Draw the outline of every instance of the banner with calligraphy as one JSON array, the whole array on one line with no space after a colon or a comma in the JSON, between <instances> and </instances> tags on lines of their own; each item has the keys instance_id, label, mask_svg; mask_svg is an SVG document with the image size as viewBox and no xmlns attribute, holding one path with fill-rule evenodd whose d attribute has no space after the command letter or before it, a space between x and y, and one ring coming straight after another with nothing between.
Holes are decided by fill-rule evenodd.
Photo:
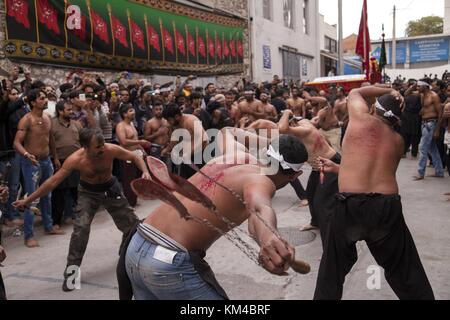
<instances>
[{"instance_id":1,"label":"banner with calligraphy","mask_svg":"<svg viewBox=\"0 0 450 320\"><path fill-rule=\"evenodd\" d=\"M244 51L244 36L245 20L213 13L164 0L154 1L137 0L133 1L93 0L6 0L6 39L5 50L9 58L52 64L111 69L133 70L142 72L193 73L200 75L238 73L243 71Z\"/></svg>"}]
</instances>

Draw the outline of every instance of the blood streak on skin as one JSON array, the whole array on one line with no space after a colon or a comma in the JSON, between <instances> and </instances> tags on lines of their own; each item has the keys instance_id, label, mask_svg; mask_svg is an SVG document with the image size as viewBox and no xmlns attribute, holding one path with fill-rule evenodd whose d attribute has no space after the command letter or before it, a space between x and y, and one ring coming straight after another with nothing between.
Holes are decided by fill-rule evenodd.
<instances>
[{"instance_id":1,"label":"blood streak on skin","mask_svg":"<svg viewBox=\"0 0 450 320\"><path fill-rule=\"evenodd\" d=\"M215 190L216 182L217 182L225 176L224 172L221 172L219 173L210 179L205 178L205 182L200 186L200 190L204 193L206 193L212 188L214 188Z\"/></svg>"}]
</instances>

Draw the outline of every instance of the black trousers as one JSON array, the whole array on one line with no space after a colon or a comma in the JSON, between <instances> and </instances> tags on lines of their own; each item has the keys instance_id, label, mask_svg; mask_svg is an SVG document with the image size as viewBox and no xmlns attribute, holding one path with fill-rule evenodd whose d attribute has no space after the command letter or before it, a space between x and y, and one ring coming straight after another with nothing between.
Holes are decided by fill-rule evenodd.
<instances>
[{"instance_id":1,"label":"black trousers","mask_svg":"<svg viewBox=\"0 0 450 320\"><path fill-rule=\"evenodd\" d=\"M405 143L405 149L404 154L406 155L408 151L410 148L411 146L411 154L413 157L417 157L418 155L420 140L420 136L418 135L404 134L403 136Z\"/></svg>"},{"instance_id":2,"label":"black trousers","mask_svg":"<svg viewBox=\"0 0 450 320\"><path fill-rule=\"evenodd\" d=\"M297 179L293 181L289 184L292 186L296 193L297 197L301 200L307 199L307 193L301 183L299 179Z\"/></svg>"},{"instance_id":3,"label":"black trousers","mask_svg":"<svg viewBox=\"0 0 450 320\"><path fill-rule=\"evenodd\" d=\"M0 301L5 300L7 300L6 295L6 293L4 284L1 273L0 271Z\"/></svg>"},{"instance_id":4,"label":"black trousers","mask_svg":"<svg viewBox=\"0 0 450 320\"><path fill-rule=\"evenodd\" d=\"M376 261L385 271L386 280L399 298L403 300L434 300L434 295L421 262L414 242L403 217L401 199L399 195L388 196L376 194L337 194L337 206L335 214L331 216L328 226L325 247L320 265L314 299L319 300L337 300L342 298L344 280L357 260L356 242L365 240Z\"/></svg>"},{"instance_id":5,"label":"black trousers","mask_svg":"<svg viewBox=\"0 0 450 320\"><path fill-rule=\"evenodd\" d=\"M335 196L338 192L338 175L333 173L326 173L323 186L320 182L320 172L316 171L312 171L309 178L306 191L311 217L311 225L319 228L325 230L330 215L334 213L335 205ZM331 160L340 165L341 158L340 154L336 154ZM322 236L325 236L325 234L321 231Z\"/></svg>"}]
</instances>

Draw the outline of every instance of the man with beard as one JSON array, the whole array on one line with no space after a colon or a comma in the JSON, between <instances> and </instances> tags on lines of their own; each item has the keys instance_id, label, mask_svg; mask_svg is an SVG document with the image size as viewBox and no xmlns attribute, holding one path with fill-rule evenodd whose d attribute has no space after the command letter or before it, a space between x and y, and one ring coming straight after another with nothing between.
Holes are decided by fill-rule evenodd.
<instances>
[{"instance_id":1,"label":"man with beard","mask_svg":"<svg viewBox=\"0 0 450 320\"><path fill-rule=\"evenodd\" d=\"M170 135L169 124L163 117L163 106L161 101L156 101L154 107L153 106L154 117L147 122L145 126L145 130L144 135L145 139L151 143L150 150L150 156L160 159L167 164L169 159L168 157L162 157L162 151L167 145L170 139Z\"/></svg>"},{"instance_id":2,"label":"man with beard","mask_svg":"<svg viewBox=\"0 0 450 320\"><path fill-rule=\"evenodd\" d=\"M306 105L305 100L301 98L301 93L300 93L298 88L293 88L292 91L292 98L289 98L287 101L288 108L293 112L294 116L298 117L302 117L305 118L306 116Z\"/></svg>"},{"instance_id":3,"label":"man with beard","mask_svg":"<svg viewBox=\"0 0 450 320\"><path fill-rule=\"evenodd\" d=\"M225 104L228 111L231 119L233 122L233 126L236 126L239 122L240 118L240 114L238 106L238 104L236 101L236 96L233 91L229 91L225 93L225 97L226 101Z\"/></svg>"},{"instance_id":4,"label":"man with beard","mask_svg":"<svg viewBox=\"0 0 450 320\"><path fill-rule=\"evenodd\" d=\"M257 120L265 118L265 113L263 110L262 104L260 100L255 99L255 93L253 90L253 88L247 87L244 93L244 100L239 103L238 107L242 118L247 117L249 124Z\"/></svg>"},{"instance_id":5,"label":"man with beard","mask_svg":"<svg viewBox=\"0 0 450 320\"><path fill-rule=\"evenodd\" d=\"M100 131L92 129L83 129L80 134L80 144L82 148L71 155L64 163L59 171L49 179L37 190L25 200L16 201L13 205L17 208L25 208L35 200L45 196L53 190L74 171L79 171L81 178L78 193L78 205L81 211L77 213L71 238L63 286L63 291L72 291L76 288L69 281L69 277L73 278L81 264L88 243L91 224L98 209L102 206L109 212L116 225L125 236L131 229L138 219L123 194L120 184L112 174L112 165L114 159L133 162L143 173L142 177L150 180L150 175L143 159L135 154L116 145L104 143L104 139Z\"/></svg>"},{"instance_id":6,"label":"man with beard","mask_svg":"<svg viewBox=\"0 0 450 320\"><path fill-rule=\"evenodd\" d=\"M344 279L357 261L357 253L356 242L365 241L376 261L385 271L386 279L398 297L403 300L434 299L433 292L421 262L415 245L404 219L396 174L403 152L403 140L400 134L400 122L402 98L398 92L389 88L371 86L351 91L348 101L349 124L343 145L343 156L339 171L339 193L336 198L336 211L330 218L327 230L325 247L321 261L314 299L319 300L342 299ZM326 166L325 171L333 167L328 164L328 160L321 159ZM377 98L374 105L368 105L367 99Z\"/></svg>"},{"instance_id":7,"label":"man with beard","mask_svg":"<svg viewBox=\"0 0 450 320\"><path fill-rule=\"evenodd\" d=\"M24 116L20 121L14 143L14 148L21 156L21 167L24 179L24 190L26 195L30 195L43 183L53 175L53 166L50 157L50 153L55 154L53 138L50 134L51 124L51 120L49 116L43 113L47 105L47 99L44 92L38 89L34 89L29 92L27 96L28 101L31 107L31 112ZM46 235L60 235L65 233L53 226L51 211L51 199L50 195L40 198L40 208L44 227ZM24 231L25 245L30 248L39 246L38 242L34 239L33 225L34 219L34 213L27 207L24 213Z\"/></svg>"},{"instance_id":8,"label":"man with beard","mask_svg":"<svg viewBox=\"0 0 450 320\"><path fill-rule=\"evenodd\" d=\"M187 153L182 155L183 159L183 163L180 164L180 168L179 175L184 178L189 178L196 173L189 165L184 162L188 161L202 167L203 160L203 151L209 141L207 134L198 118L196 116L182 113L179 106L175 104L169 104L164 108L163 117L170 125L172 133L178 129L184 129L185 131L178 131L182 135L184 132L190 136L180 137L180 141L171 141L168 145L162 152L162 156L170 155L174 147L180 143L181 150L177 150ZM202 163L195 163L196 161Z\"/></svg>"},{"instance_id":9,"label":"man with beard","mask_svg":"<svg viewBox=\"0 0 450 320\"><path fill-rule=\"evenodd\" d=\"M135 111L131 104L125 104L121 106L119 111L123 121L118 124L116 128L116 133L120 146L132 152L141 158L142 158L151 145L147 140L138 140L138 133L134 125L135 115ZM137 197L130 185L132 181L139 177L141 173L135 164L131 161L120 161L121 171L121 180L123 187L125 196L132 207L135 207L137 203Z\"/></svg>"},{"instance_id":10,"label":"man with beard","mask_svg":"<svg viewBox=\"0 0 450 320\"><path fill-rule=\"evenodd\" d=\"M422 120L422 136L419 148L420 156L419 155L418 175L414 177L414 181L424 180L427 162L429 152L431 155L436 174L432 177L440 178L444 178L444 171L441 158L437 146L436 141L440 135L440 128L437 124L441 114L441 103L438 95L430 89L430 79L422 79L417 84L422 100L422 108L421 112Z\"/></svg>"},{"instance_id":11,"label":"man with beard","mask_svg":"<svg viewBox=\"0 0 450 320\"><path fill-rule=\"evenodd\" d=\"M273 105L269 103L269 96L266 92L262 92L264 93L261 93L260 98L265 115L264 119L271 121L276 123L278 120L278 114L276 109Z\"/></svg>"}]
</instances>

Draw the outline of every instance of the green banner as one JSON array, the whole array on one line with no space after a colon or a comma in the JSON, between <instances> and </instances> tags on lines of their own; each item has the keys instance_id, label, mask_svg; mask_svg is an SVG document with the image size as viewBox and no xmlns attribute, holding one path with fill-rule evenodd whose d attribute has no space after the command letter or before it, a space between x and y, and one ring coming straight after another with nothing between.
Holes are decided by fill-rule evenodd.
<instances>
[{"instance_id":1,"label":"green banner","mask_svg":"<svg viewBox=\"0 0 450 320\"><path fill-rule=\"evenodd\" d=\"M216 74L237 73L243 71L243 34L245 26L245 20L223 16L162 0L149 4L138 1L86 0L5 0L6 8L6 49L7 57L49 63L71 65L79 67L94 67L132 70L146 72L162 71L167 72L206 74Z\"/></svg>"}]
</instances>

